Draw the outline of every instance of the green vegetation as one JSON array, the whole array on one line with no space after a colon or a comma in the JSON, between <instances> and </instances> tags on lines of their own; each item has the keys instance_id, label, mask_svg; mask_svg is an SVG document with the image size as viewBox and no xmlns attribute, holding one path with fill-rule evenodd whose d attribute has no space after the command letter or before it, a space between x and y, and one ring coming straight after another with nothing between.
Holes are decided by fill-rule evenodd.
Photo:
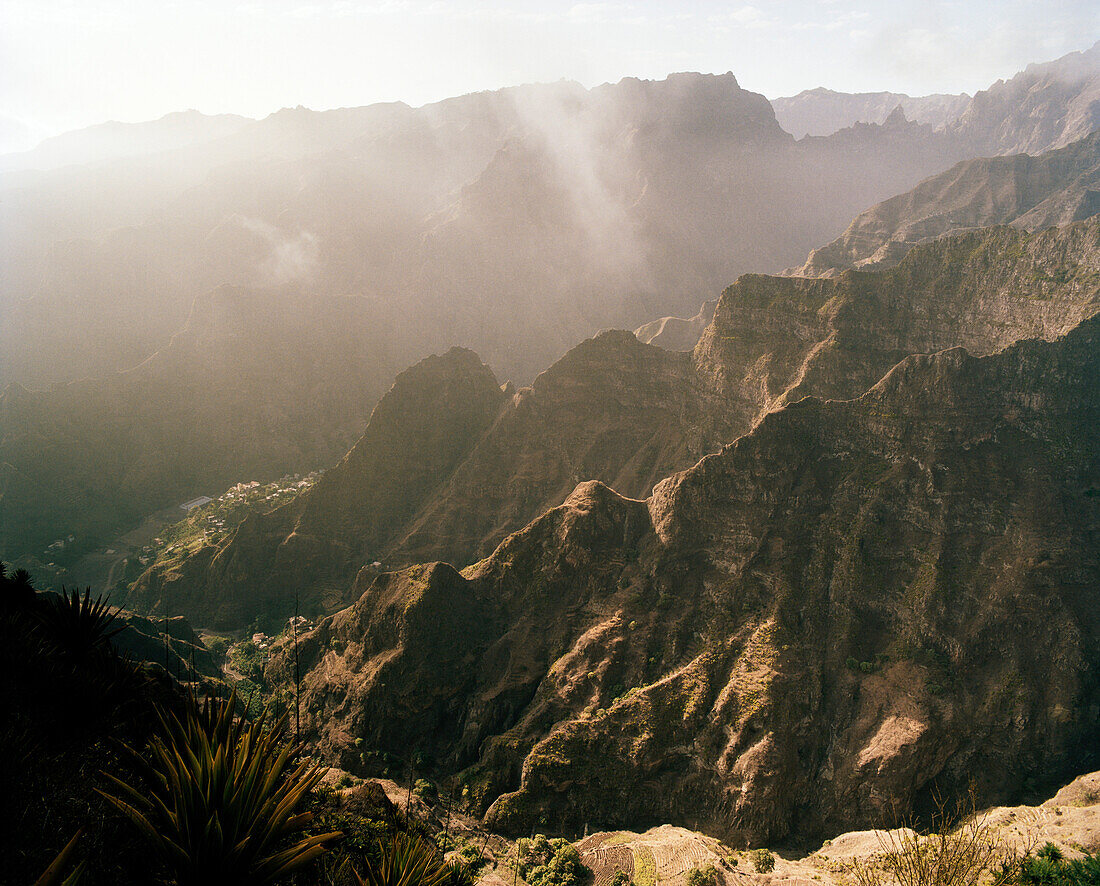
<instances>
[{"instance_id":1,"label":"green vegetation","mask_svg":"<svg viewBox=\"0 0 1100 886\"><path fill-rule=\"evenodd\" d=\"M50 644L52 652L72 667L86 666L108 649L110 639L121 631L122 627L114 624L116 617L110 610L107 598L100 596L93 601L90 597L90 589L86 589L82 598L75 589L70 595L63 588L60 597L46 600L35 612L35 616L43 627L45 640Z\"/></svg>"},{"instance_id":2,"label":"green vegetation","mask_svg":"<svg viewBox=\"0 0 1100 886\"><path fill-rule=\"evenodd\" d=\"M635 868L634 881L637 886L655 886L657 878L656 861L651 851L646 846L636 846L631 848L634 856Z\"/></svg>"},{"instance_id":3,"label":"green vegetation","mask_svg":"<svg viewBox=\"0 0 1100 886\"><path fill-rule=\"evenodd\" d=\"M1087 854L1080 858L1068 860L1057 846L1048 842L1036 852L1034 856L1029 854L1020 861L1019 881L1026 886L1100 886L1100 854Z\"/></svg>"},{"instance_id":4,"label":"green vegetation","mask_svg":"<svg viewBox=\"0 0 1100 886\"><path fill-rule=\"evenodd\" d=\"M755 871L759 873L769 873L773 871L775 867L775 858L772 852L766 848L760 848L750 853L750 859Z\"/></svg>"},{"instance_id":5,"label":"green vegetation","mask_svg":"<svg viewBox=\"0 0 1100 886\"><path fill-rule=\"evenodd\" d=\"M718 873L713 864L709 864L701 869L693 867L687 872L685 880L686 886L719 886L719 880Z\"/></svg>"},{"instance_id":6,"label":"green vegetation","mask_svg":"<svg viewBox=\"0 0 1100 886\"><path fill-rule=\"evenodd\" d=\"M610 886L628 886L631 882L629 875L620 869L617 869L610 883Z\"/></svg>"},{"instance_id":7,"label":"green vegetation","mask_svg":"<svg viewBox=\"0 0 1100 886\"><path fill-rule=\"evenodd\" d=\"M160 732L151 740L148 760L134 752L143 776L133 784L108 774L114 791L103 795L136 826L154 856L181 886L216 882L271 883L311 862L323 852L324 844L340 836L338 832L303 837L301 831L312 820L312 813L294 811L325 771L307 761L291 762L304 748L285 742L286 717L270 725L263 716L250 723L235 715L236 695L227 700L209 698L201 705L188 696L182 718L172 713L162 717Z\"/></svg>"},{"instance_id":8,"label":"green vegetation","mask_svg":"<svg viewBox=\"0 0 1100 886\"><path fill-rule=\"evenodd\" d=\"M413 793L418 797L426 802L430 803L435 802L438 798L438 793L435 786L428 780L421 778L416 780L413 789Z\"/></svg>"},{"instance_id":9,"label":"green vegetation","mask_svg":"<svg viewBox=\"0 0 1100 886\"><path fill-rule=\"evenodd\" d=\"M581 862L579 854L575 847L567 840L560 838L548 839L544 834L537 834L532 840L520 840L517 844L517 855L520 864L519 873L530 886L574 886L582 881L587 870Z\"/></svg>"},{"instance_id":10,"label":"green vegetation","mask_svg":"<svg viewBox=\"0 0 1100 886\"><path fill-rule=\"evenodd\" d=\"M288 475L270 483L262 484L254 481L236 484L216 499L191 511L186 518L166 528L153 543L142 548L135 558L142 567L155 561L177 561L207 544L218 544L252 513L266 513L295 499L300 493L314 484L320 475L313 472L304 478L298 475Z\"/></svg>"},{"instance_id":11,"label":"green vegetation","mask_svg":"<svg viewBox=\"0 0 1100 886\"><path fill-rule=\"evenodd\" d=\"M267 654L253 640L245 640L229 648L228 659L231 664L244 678L261 687L265 685L264 678L264 669L267 659Z\"/></svg>"},{"instance_id":12,"label":"green vegetation","mask_svg":"<svg viewBox=\"0 0 1100 886\"><path fill-rule=\"evenodd\" d=\"M360 886L450 886L453 877L461 874L457 869L445 863L437 848L415 834L401 833L394 835L382 844L379 860L365 868L365 876L354 875Z\"/></svg>"}]
</instances>

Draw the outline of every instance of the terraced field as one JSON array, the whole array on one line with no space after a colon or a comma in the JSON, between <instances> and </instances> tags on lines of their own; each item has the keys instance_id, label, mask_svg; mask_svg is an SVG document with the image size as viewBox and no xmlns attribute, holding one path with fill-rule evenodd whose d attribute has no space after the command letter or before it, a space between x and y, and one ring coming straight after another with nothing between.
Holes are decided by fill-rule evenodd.
<instances>
[{"instance_id":1,"label":"terraced field","mask_svg":"<svg viewBox=\"0 0 1100 886\"><path fill-rule=\"evenodd\" d=\"M665 825L640 834L629 832L597 833L586 838L577 845L584 863L593 870L595 886L608 886L619 869L628 874L636 886L682 886L689 870L713 865L725 882L732 882L733 874L724 860L730 851L711 838L679 828Z\"/></svg>"}]
</instances>

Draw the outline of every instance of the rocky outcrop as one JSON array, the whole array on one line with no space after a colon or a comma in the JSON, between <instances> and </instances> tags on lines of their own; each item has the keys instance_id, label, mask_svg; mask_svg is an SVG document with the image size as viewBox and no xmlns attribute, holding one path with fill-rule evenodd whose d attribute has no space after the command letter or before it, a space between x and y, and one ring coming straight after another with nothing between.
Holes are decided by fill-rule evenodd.
<instances>
[{"instance_id":1,"label":"rocky outcrop","mask_svg":"<svg viewBox=\"0 0 1100 886\"><path fill-rule=\"evenodd\" d=\"M1009 799L1029 780L1044 781L1085 769L1100 737L1100 622L1095 598L1100 588L1100 435L1100 321L1094 316L1052 341L1028 340L983 358L959 348L904 359L864 395L853 400L803 399L767 416L750 434L658 485L646 502L624 498L598 482L582 483L567 500L510 537L488 558L460 572L440 563L357 580L358 602L320 625L302 641L304 723L326 753L354 767L354 738L402 758L418 754L439 772L461 777L494 828L523 833L540 821L573 829L664 821L699 828L742 844L839 831L881 819L889 803L909 809L932 790L956 791L973 782L981 802ZM290 673L288 649L269 666L272 679Z\"/></svg>"},{"instance_id":2,"label":"rocky outcrop","mask_svg":"<svg viewBox=\"0 0 1100 886\"><path fill-rule=\"evenodd\" d=\"M1100 304L1100 220L1031 235L1007 227L970 233L919 247L899 266L884 273L849 272L832 281L746 275L724 293L711 322L693 354L663 351L624 332L607 332L578 346L524 390L500 392L490 371L469 352L455 351L407 370L377 407L364 437L343 462L292 504L247 521L228 539L186 558L160 561L138 581L130 604L159 612L165 601L200 624L244 625L258 614L285 616L295 593L309 607L331 610L354 599L353 579L362 566L379 560L387 569L437 559L462 567L488 555L505 537L563 501L579 481L598 480L631 499L648 496L654 484L749 430L771 411L807 396L845 400L862 394L906 356L965 346L974 355L990 354L1024 338L1055 339L1095 312Z\"/></svg>"},{"instance_id":3,"label":"rocky outcrop","mask_svg":"<svg viewBox=\"0 0 1100 886\"><path fill-rule=\"evenodd\" d=\"M840 238L810 253L805 266L786 272L798 276L833 276L850 267L871 269L895 266L914 245L952 232L998 224L1009 224L1024 230L1033 231L1081 220L1100 213L1100 131L1069 146L1033 157L1026 154L964 161L944 173L927 179L909 192L893 197L859 214Z\"/></svg>"}]
</instances>

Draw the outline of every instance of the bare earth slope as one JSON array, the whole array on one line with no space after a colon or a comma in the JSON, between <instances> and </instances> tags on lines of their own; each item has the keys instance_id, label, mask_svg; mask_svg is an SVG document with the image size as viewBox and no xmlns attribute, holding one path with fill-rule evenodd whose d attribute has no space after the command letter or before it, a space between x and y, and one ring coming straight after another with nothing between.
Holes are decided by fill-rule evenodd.
<instances>
[{"instance_id":1,"label":"bare earth slope","mask_svg":"<svg viewBox=\"0 0 1100 886\"><path fill-rule=\"evenodd\" d=\"M990 354L1024 338L1056 338L1096 311L1100 302L1100 220L1029 235L1007 227L969 233L919 247L898 267L881 274L851 271L832 281L747 275L725 292L694 354L668 352L643 344L626 332L607 332L575 348L527 388L501 394L489 370L468 352L455 351L406 371L375 410L365 435L342 463L294 503L243 524L234 535L187 558L160 560L139 580L129 604L160 612L165 600L197 622L245 623L257 614L286 612L288 595L298 592L308 604L331 608L354 599L353 579L361 566L379 559L387 569L440 558L461 567L489 554L507 535L563 501L578 482L597 479L629 497L646 497L655 483L749 430L768 413L805 396L846 399L859 396L907 356L963 346L976 355ZM437 440L448 440L454 456L426 461ZM466 377L476 378L480 395L458 394ZM462 416L463 434L448 430Z\"/></svg>"},{"instance_id":2,"label":"bare earth slope","mask_svg":"<svg viewBox=\"0 0 1100 886\"><path fill-rule=\"evenodd\" d=\"M665 824L642 833L623 831L593 833L576 844L585 864L592 868L595 884L611 883L617 868L630 873L648 868L653 871L654 881L665 886L686 886L688 873L711 865L716 869L719 885L745 884L807 886L815 881L842 886L851 880L850 864L857 859L869 861L890 841L886 832L866 830L839 834L806 855L802 847L774 854L775 869L767 874L755 873L751 855L734 850L712 836ZM1069 858L1100 850L1100 771L1081 776L1040 804L987 809L978 813L990 827L989 833L1004 846L1020 852L1052 841Z\"/></svg>"}]
</instances>

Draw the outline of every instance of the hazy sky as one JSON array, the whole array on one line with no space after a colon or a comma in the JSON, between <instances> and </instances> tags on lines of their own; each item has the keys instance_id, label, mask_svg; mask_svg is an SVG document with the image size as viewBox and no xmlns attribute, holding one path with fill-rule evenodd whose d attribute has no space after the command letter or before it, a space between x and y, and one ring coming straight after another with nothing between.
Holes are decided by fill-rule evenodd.
<instances>
[{"instance_id":1,"label":"hazy sky","mask_svg":"<svg viewBox=\"0 0 1100 886\"><path fill-rule=\"evenodd\" d=\"M303 105L319 109L401 99L415 106L452 95L526 82L572 78L589 86L627 76L660 78L672 71L734 72L744 87L774 97L821 85L844 91L972 92L1027 65L1091 46L1100 36L1100 4L1093 0L808 0L575 2L510 0L65 0L0 0L0 151L24 148L46 135L111 119L137 121L188 108L261 117L283 106Z\"/></svg>"}]
</instances>

